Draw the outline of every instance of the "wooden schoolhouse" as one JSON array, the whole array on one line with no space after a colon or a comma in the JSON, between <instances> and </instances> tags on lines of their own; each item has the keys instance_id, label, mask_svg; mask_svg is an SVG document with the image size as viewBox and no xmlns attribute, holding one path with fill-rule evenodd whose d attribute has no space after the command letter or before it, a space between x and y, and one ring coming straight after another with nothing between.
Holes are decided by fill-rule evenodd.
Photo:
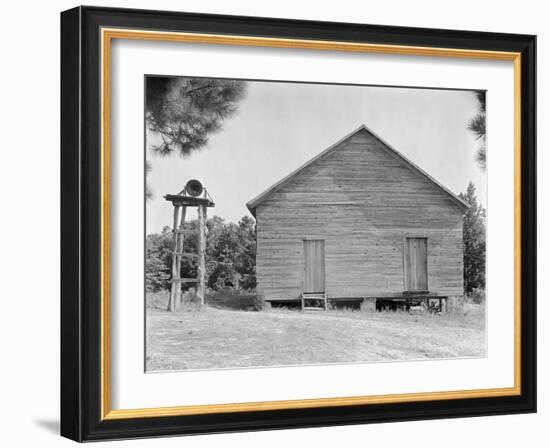
<instances>
[{"instance_id":1,"label":"wooden schoolhouse","mask_svg":"<svg viewBox=\"0 0 550 448\"><path fill-rule=\"evenodd\" d=\"M366 310L409 307L423 300L429 305L438 304L440 310L446 310L446 298L463 295L463 216L469 205L363 125L328 148L249 202L247 206L257 222L257 251L256 260L257 292L267 304L297 303L305 309L324 309L337 304L359 304Z\"/></svg>"}]
</instances>

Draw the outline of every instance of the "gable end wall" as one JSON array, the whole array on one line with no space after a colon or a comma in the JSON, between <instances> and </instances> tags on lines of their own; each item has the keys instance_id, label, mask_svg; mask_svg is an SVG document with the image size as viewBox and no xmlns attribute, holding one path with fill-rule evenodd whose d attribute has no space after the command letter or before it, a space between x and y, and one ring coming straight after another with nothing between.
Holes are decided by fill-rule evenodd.
<instances>
[{"instance_id":1,"label":"gable end wall","mask_svg":"<svg viewBox=\"0 0 550 448\"><path fill-rule=\"evenodd\" d=\"M325 239L326 291L329 297L359 297L398 293L404 291L403 266L404 239L408 236L428 237L428 279L430 291L453 296L463 294L463 272L462 211L449 196L427 179L410 169L388 151L378 139L366 131L360 131L323 157L312 163L263 201L256 209L257 231L257 271L258 291L266 300L298 298L302 290L302 279L304 267L303 239Z\"/></svg>"}]
</instances>

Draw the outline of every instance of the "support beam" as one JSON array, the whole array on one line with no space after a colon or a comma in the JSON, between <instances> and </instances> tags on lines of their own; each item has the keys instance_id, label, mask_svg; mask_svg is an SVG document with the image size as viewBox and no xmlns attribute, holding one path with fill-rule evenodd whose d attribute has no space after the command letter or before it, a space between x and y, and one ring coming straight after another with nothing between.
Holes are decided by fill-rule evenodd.
<instances>
[{"instance_id":1,"label":"support beam","mask_svg":"<svg viewBox=\"0 0 550 448\"><path fill-rule=\"evenodd\" d=\"M206 231L207 209L206 205L200 205L198 208L199 239L199 247L197 273L197 294L199 297L201 305L204 305L205 301L205 285L206 263Z\"/></svg>"},{"instance_id":2,"label":"support beam","mask_svg":"<svg viewBox=\"0 0 550 448\"><path fill-rule=\"evenodd\" d=\"M175 252L177 263L177 278L180 278L181 274L181 254L183 250L184 234L180 231L184 229L187 207L185 206L181 206L181 211L179 221L179 231L175 232L176 239ZM182 286L181 282L177 284L175 296L175 307L176 311L181 305L182 295Z\"/></svg>"},{"instance_id":3,"label":"support beam","mask_svg":"<svg viewBox=\"0 0 550 448\"><path fill-rule=\"evenodd\" d=\"M168 311L172 312L176 311L176 299L178 287L181 290L180 284L176 281L172 281L171 286L170 298L168 305ZM178 242L178 235L177 231L179 222L180 206L174 206L173 225L173 244L176 249ZM178 260L177 254L173 253L172 256L172 279L175 280L179 279Z\"/></svg>"}]
</instances>

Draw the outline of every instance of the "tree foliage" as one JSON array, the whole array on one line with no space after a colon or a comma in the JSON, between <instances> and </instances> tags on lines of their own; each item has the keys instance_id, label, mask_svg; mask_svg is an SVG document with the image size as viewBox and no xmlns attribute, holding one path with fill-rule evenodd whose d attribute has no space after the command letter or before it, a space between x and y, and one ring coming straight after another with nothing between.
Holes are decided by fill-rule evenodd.
<instances>
[{"instance_id":1,"label":"tree foliage","mask_svg":"<svg viewBox=\"0 0 550 448\"><path fill-rule=\"evenodd\" d=\"M161 233L147 235L146 242L146 249L145 256L146 260L145 267L145 277L146 291L153 292L164 289L168 289L170 285L171 269L171 256L173 248L172 232L167 225Z\"/></svg>"},{"instance_id":2,"label":"tree foliage","mask_svg":"<svg viewBox=\"0 0 550 448\"><path fill-rule=\"evenodd\" d=\"M465 193L460 193L459 197L468 203L470 207L465 214L463 220L464 263L464 287L466 294L470 295L475 289L485 289L485 283L486 249L485 209L478 202L476 194L476 189L473 183L469 182L467 189Z\"/></svg>"},{"instance_id":3,"label":"tree foliage","mask_svg":"<svg viewBox=\"0 0 550 448\"><path fill-rule=\"evenodd\" d=\"M223 121L236 112L238 103L245 96L247 85L245 81L203 78L181 78L151 77L147 79L146 98L146 124L148 129L159 136L160 143L151 146L151 150L162 155L169 155L177 153L183 156L203 147L208 143L209 135L221 129Z\"/></svg>"},{"instance_id":4,"label":"tree foliage","mask_svg":"<svg viewBox=\"0 0 550 448\"><path fill-rule=\"evenodd\" d=\"M476 91L475 94L478 104L478 113L468 122L467 127L476 137L479 142L478 149L476 153L476 160L482 169L486 168L486 91Z\"/></svg>"},{"instance_id":5,"label":"tree foliage","mask_svg":"<svg viewBox=\"0 0 550 448\"><path fill-rule=\"evenodd\" d=\"M152 169L151 164L147 161L145 161L145 199L148 201L152 199L153 198L153 194L147 181L147 178Z\"/></svg>"},{"instance_id":6,"label":"tree foliage","mask_svg":"<svg viewBox=\"0 0 550 448\"><path fill-rule=\"evenodd\" d=\"M254 220L246 215L237 223L226 223L221 217L215 216L207 220L206 271L206 282L209 289L216 290L228 288L247 291L255 289L256 285L255 263L256 243L256 229ZM166 226L161 233L148 235L146 241L146 283L147 291L158 291L170 288L170 282L173 244L172 231ZM197 253L198 241L198 220L190 220L185 223L185 230L195 230L196 232L186 233L183 245L183 252ZM183 257L181 264L180 277L190 278L197 277L197 260Z\"/></svg>"}]
</instances>

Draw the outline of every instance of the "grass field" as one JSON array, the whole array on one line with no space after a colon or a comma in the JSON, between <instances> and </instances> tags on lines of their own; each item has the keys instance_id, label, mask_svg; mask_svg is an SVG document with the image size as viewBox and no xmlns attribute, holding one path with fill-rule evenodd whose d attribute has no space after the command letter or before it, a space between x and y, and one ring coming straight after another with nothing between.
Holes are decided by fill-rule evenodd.
<instances>
[{"instance_id":1,"label":"grass field","mask_svg":"<svg viewBox=\"0 0 550 448\"><path fill-rule=\"evenodd\" d=\"M173 314L165 311L165 297L148 299L146 351L148 371L250 367L312 364L368 362L486 356L484 305L466 304L447 314L411 314L403 312L369 313L358 311L304 312L279 309L258 312L253 311L253 300L249 297L239 296L228 302L241 304L246 310L232 309L219 306L219 297L211 305L199 309L193 306Z\"/></svg>"}]
</instances>

